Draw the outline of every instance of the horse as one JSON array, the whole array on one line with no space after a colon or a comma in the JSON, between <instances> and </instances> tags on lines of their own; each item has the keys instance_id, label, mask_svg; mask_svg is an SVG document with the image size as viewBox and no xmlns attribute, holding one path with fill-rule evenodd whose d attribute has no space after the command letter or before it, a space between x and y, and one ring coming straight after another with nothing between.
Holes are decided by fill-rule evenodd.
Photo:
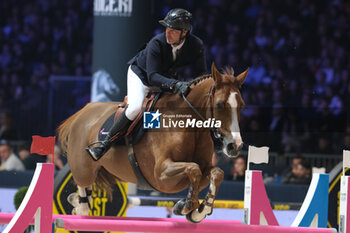
<instances>
[{"instance_id":1,"label":"horse","mask_svg":"<svg viewBox=\"0 0 350 233\"><path fill-rule=\"evenodd\" d=\"M197 223L213 212L213 203L224 176L223 171L211 163L214 150L213 141L211 135L211 129L215 131L222 142L222 151L229 157L237 157L242 147L243 143L239 127L240 113L244 105L243 99L239 90L247 76L249 69L234 77L233 68L227 69L220 73L213 62L211 69L211 74L201 76L189 82L191 90L187 96L188 104L181 95L165 92L154 106L163 116L179 114L184 115L194 115L196 119L215 119L219 127L213 128L172 130L168 129L146 131L141 139L133 148L141 171L148 182L154 189L164 193L173 193L188 189L188 194L186 198L181 200L176 203L173 210L175 214L186 215L187 220ZM97 102L89 103L76 113L64 121L57 129L58 137L62 147L66 153L68 162L74 181L78 187L79 195L91 202L91 196L88 196L94 182L101 187L109 187L114 184L116 179L123 182L137 183L137 179L129 162L126 146L113 146L99 161L94 161L85 150L86 146L97 140L98 131L103 123L116 109L116 102ZM74 208L72 213L87 216L89 209L88 203L73 201ZM199 203L199 192L209 185L209 189L203 201Z\"/></svg>"}]
</instances>

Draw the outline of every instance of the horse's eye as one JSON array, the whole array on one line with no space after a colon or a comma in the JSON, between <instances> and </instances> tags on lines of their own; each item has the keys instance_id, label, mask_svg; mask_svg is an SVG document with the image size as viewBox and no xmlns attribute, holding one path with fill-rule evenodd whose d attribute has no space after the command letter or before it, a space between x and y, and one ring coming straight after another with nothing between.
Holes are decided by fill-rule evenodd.
<instances>
[{"instance_id":1,"label":"horse's eye","mask_svg":"<svg viewBox=\"0 0 350 233\"><path fill-rule=\"evenodd\" d=\"M224 108L224 103L222 102L217 102L216 105L217 108L220 109Z\"/></svg>"}]
</instances>

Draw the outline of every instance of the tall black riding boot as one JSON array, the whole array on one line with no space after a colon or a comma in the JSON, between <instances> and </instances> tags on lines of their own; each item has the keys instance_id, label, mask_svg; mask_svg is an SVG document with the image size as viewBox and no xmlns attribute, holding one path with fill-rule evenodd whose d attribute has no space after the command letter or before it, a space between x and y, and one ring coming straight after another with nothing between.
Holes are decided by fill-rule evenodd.
<instances>
[{"instance_id":1,"label":"tall black riding boot","mask_svg":"<svg viewBox=\"0 0 350 233\"><path fill-rule=\"evenodd\" d=\"M109 149L110 148L112 143L110 140L113 136L119 133L119 137L124 135L131 124L132 122L126 117L125 112L124 110L117 119L116 121L110 129L104 140L100 142L101 143L97 146L92 148L87 147L86 149L92 158L96 161L100 159Z\"/></svg>"}]
</instances>

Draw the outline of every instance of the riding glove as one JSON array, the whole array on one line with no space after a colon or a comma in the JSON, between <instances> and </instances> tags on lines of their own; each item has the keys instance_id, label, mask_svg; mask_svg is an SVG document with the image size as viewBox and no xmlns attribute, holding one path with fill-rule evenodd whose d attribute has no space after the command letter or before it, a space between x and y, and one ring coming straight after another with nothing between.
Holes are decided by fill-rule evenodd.
<instances>
[{"instance_id":1,"label":"riding glove","mask_svg":"<svg viewBox=\"0 0 350 233\"><path fill-rule=\"evenodd\" d=\"M179 81L175 84L174 89L174 93L178 93L181 97L182 95L186 97L190 90L189 83L187 82Z\"/></svg>"}]
</instances>

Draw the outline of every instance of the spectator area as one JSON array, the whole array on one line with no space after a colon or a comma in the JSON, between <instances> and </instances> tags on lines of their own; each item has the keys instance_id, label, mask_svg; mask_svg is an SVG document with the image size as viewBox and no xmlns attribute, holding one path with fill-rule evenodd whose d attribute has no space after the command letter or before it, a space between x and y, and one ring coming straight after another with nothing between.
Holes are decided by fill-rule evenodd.
<instances>
[{"instance_id":1,"label":"spectator area","mask_svg":"<svg viewBox=\"0 0 350 233\"><path fill-rule=\"evenodd\" d=\"M350 3L343 0L296 1L244 0L206 0L202 1L184 0L157 1L155 8L154 29L155 35L164 29L156 22L162 18L169 9L176 7L186 8L193 13L194 19L193 33L204 41L208 67L214 61L218 67L232 66L237 74L250 67L250 71L242 92L246 105L241 115L241 132L246 145L269 145L272 151L282 156L287 153L307 153L331 155L340 155L343 149L350 149L350 76L350 56L347 52L350 48ZM46 132L47 119L42 116L48 112L47 106L49 82L49 75L91 76L93 21L93 1L87 0L72 1L12 0L0 1L0 126L10 123L13 132L8 140L22 140L29 141L32 134L53 135L54 131ZM192 79L191 70L183 70L182 79ZM62 87L62 96L67 95ZM6 137L0 133L0 138ZM72 110L71 106L66 108Z\"/></svg>"}]
</instances>

